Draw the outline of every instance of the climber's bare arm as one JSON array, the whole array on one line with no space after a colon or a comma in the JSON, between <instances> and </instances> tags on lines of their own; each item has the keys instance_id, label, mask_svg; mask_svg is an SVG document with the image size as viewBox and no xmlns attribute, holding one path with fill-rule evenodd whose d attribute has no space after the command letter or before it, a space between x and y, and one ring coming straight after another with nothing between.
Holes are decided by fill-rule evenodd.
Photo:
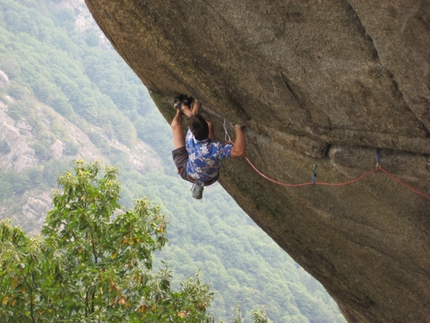
<instances>
[{"instance_id":1,"label":"climber's bare arm","mask_svg":"<svg viewBox=\"0 0 430 323\"><path fill-rule=\"evenodd\" d=\"M192 106L193 107L190 107L186 105L182 105L181 110L187 117L188 118L190 117L198 114L200 110L201 104L199 101L195 100Z\"/></svg>"},{"instance_id":2,"label":"climber's bare arm","mask_svg":"<svg viewBox=\"0 0 430 323\"><path fill-rule=\"evenodd\" d=\"M208 125L209 132L208 137L213 141L215 140L215 136L213 126L211 122L207 121L206 121Z\"/></svg>"},{"instance_id":3,"label":"climber's bare arm","mask_svg":"<svg viewBox=\"0 0 430 323\"><path fill-rule=\"evenodd\" d=\"M189 106L183 105L182 104L181 110L186 116L188 118L192 116L193 116L193 112Z\"/></svg>"},{"instance_id":4,"label":"climber's bare arm","mask_svg":"<svg viewBox=\"0 0 430 323\"><path fill-rule=\"evenodd\" d=\"M246 143L244 133L242 128L239 124L235 126L236 134L236 139L233 148L232 147L231 157L240 157L245 156L246 150Z\"/></svg>"},{"instance_id":5,"label":"climber's bare arm","mask_svg":"<svg viewBox=\"0 0 430 323\"><path fill-rule=\"evenodd\" d=\"M174 118L171 123L171 126L173 134L173 139L174 149L180 148L185 146L185 138L182 127L182 116L181 111L177 110L176 114Z\"/></svg>"},{"instance_id":6,"label":"climber's bare arm","mask_svg":"<svg viewBox=\"0 0 430 323\"><path fill-rule=\"evenodd\" d=\"M192 106L192 115L196 115L199 114L200 109L201 105L201 103L197 100L195 100Z\"/></svg>"}]
</instances>

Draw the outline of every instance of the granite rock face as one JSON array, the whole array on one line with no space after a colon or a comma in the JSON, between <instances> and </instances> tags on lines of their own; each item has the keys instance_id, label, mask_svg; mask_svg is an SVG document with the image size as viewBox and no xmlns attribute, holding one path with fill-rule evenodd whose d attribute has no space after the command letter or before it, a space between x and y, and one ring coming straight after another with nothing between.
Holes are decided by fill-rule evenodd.
<instances>
[{"instance_id":1,"label":"granite rock face","mask_svg":"<svg viewBox=\"0 0 430 323\"><path fill-rule=\"evenodd\" d=\"M293 188L277 185L261 177L242 159L224 161L220 182L242 207L286 252L323 284L337 302L349 322L430 322L430 198L430 163L430 2L426 0L394 1L333 0L291 1L285 0L195 1L85 0L92 14L113 45L146 85L166 120L173 117L172 96L184 92L199 98L203 104L203 115L213 121L218 137L224 139L222 124L226 119L230 133L234 133L231 122L246 125L247 155L261 172L280 182L291 183L309 182L312 172L312 164L318 163L318 181L336 183L349 181L375 168L377 147L381 149L381 166L401 180L425 195L419 195L379 170L350 185L335 187L312 185Z\"/></svg>"}]
</instances>

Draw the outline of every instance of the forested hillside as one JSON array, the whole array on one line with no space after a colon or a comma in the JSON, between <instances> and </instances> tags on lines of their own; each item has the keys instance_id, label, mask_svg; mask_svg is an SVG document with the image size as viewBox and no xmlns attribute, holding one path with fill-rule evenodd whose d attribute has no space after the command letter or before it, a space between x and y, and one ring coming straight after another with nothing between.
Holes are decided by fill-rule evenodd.
<instances>
[{"instance_id":1,"label":"forested hillside","mask_svg":"<svg viewBox=\"0 0 430 323\"><path fill-rule=\"evenodd\" d=\"M302 269L244 214L218 184L206 189L203 201L191 199L190 187L178 177L169 153L172 148L170 128L153 104L141 82L109 45L92 22L86 18L88 14L84 4L78 1L2 0L0 6L0 181L0 218L10 218L28 232L36 233L40 229L58 173L69 168L73 159L100 160L119 168L122 185L122 204L130 206L136 198L144 196L160 205L169 218L168 235L169 242L158 257L166 260L177 281L190 277L200 270L202 279L212 287L216 294L211 310L219 317L229 319L234 305L241 305L246 323L250 321L250 310L260 305L266 305L272 322L345 322L335 303L319 284Z\"/></svg>"}]
</instances>

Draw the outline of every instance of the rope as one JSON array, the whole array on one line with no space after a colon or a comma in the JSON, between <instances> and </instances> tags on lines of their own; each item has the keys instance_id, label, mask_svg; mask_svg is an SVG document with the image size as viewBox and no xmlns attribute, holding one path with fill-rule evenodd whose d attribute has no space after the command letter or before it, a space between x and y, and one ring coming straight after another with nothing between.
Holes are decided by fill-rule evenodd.
<instances>
[{"instance_id":1,"label":"rope","mask_svg":"<svg viewBox=\"0 0 430 323\"><path fill-rule=\"evenodd\" d=\"M375 172L380 171L387 175L400 184L409 190L425 198L430 199L430 195L421 192L413 188L402 181L386 170L381 167L377 167L359 177L349 181L340 183L315 182L313 176L313 181L295 184L288 184L280 182L270 178L257 169L255 165L250 161L248 157L244 157L248 163L259 175L268 180L276 184L286 187L299 187L311 185L332 186L332 187L337 186L343 186L355 183L361 180Z\"/></svg>"},{"instance_id":2,"label":"rope","mask_svg":"<svg viewBox=\"0 0 430 323\"><path fill-rule=\"evenodd\" d=\"M390 177L397 182L402 185L409 190L415 193L424 197L425 198L430 199L430 195L428 195L419 191L403 182L392 174L382 168L379 168L380 170L381 171Z\"/></svg>"},{"instance_id":3,"label":"rope","mask_svg":"<svg viewBox=\"0 0 430 323\"><path fill-rule=\"evenodd\" d=\"M337 186L343 186L347 185L352 184L361 180L375 172L380 171L387 175L400 184L409 190L425 198L430 199L430 195L421 192L408 185L402 181L386 170L381 167L377 167L359 177L349 181L340 183L315 182L315 175L313 174L311 182L307 182L294 184L289 184L280 182L268 177L258 170L256 166L250 161L248 157L244 157L248 163L259 175L273 183L286 187L299 187L311 185L332 186L332 187Z\"/></svg>"},{"instance_id":4,"label":"rope","mask_svg":"<svg viewBox=\"0 0 430 323\"><path fill-rule=\"evenodd\" d=\"M248 163L254 170L258 174L269 181L278 185L286 187L300 187L312 185L330 186L332 187L349 185L357 182L363 179L376 172L380 171L382 172L412 192L421 196L425 198L430 199L430 195L421 192L405 183L386 170L380 166L381 152L380 147L377 150L377 163L375 168L364 174L352 180L340 183L316 182L317 171L317 162L314 163L313 168L312 181L294 184L289 184L280 182L273 179L267 176L257 169L257 168L245 155L245 159ZM229 142L234 145L228 133L227 128L226 120L224 119L223 127L224 127L226 142Z\"/></svg>"},{"instance_id":5,"label":"rope","mask_svg":"<svg viewBox=\"0 0 430 323\"><path fill-rule=\"evenodd\" d=\"M250 161L248 157L244 157L248 163L259 175L268 180L276 184L287 187L298 187L312 185L333 186L343 186L351 184L356 182L362 179L379 170L381 169L379 168L375 168L359 177L349 181L340 183L335 183L317 182L313 181L295 184L288 184L280 182L270 178L257 169L255 165Z\"/></svg>"}]
</instances>

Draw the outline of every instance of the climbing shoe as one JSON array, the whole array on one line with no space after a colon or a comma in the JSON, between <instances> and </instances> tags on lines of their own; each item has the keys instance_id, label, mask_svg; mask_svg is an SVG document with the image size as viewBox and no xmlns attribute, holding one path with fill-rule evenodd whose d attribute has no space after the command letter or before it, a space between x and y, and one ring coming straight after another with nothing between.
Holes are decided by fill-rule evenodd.
<instances>
[{"instance_id":1,"label":"climbing shoe","mask_svg":"<svg viewBox=\"0 0 430 323\"><path fill-rule=\"evenodd\" d=\"M184 94L179 94L181 95L177 95L174 99L174 107L179 110L181 109L182 105L185 105L191 107L191 105L194 100L194 98L186 95Z\"/></svg>"},{"instance_id":2,"label":"climbing shoe","mask_svg":"<svg viewBox=\"0 0 430 323\"><path fill-rule=\"evenodd\" d=\"M199 181L195 181L197 182L194 182L192 187L191 189L192 193L192 197L196 199L202 199L204 187L204 183Z\"/></svg>"}]
</instances>

